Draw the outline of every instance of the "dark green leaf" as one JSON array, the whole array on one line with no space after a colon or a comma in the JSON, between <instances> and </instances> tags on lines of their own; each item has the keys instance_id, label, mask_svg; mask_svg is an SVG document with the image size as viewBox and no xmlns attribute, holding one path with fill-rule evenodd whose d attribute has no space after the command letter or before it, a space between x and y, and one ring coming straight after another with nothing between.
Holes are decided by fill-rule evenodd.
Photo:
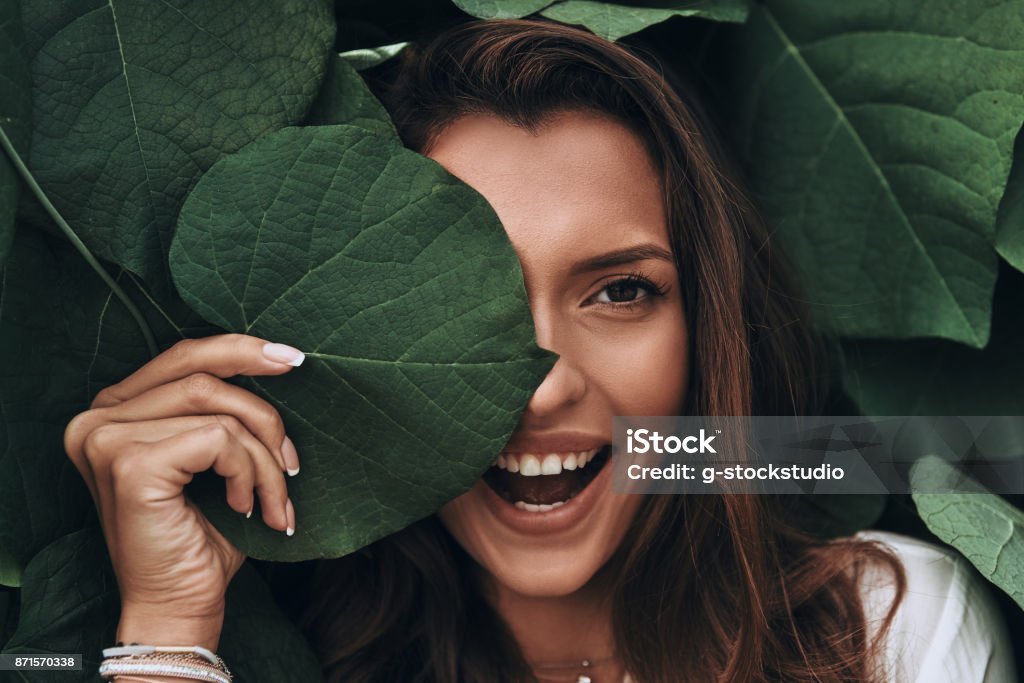
<instances>
[{"instance_id":1,"label":"dark green leaf","mask_svg":"<svg viewBox=\"0 0 1024 683\"><path fill-rule=\"evenodd\" d=\"M316 94L335 28L324 0L288 0L279 3L254 0L170 0L163 2L90 1L61 3L22 0L33 85L34 127L30 165L44 189L93 252L138 274L160 292L169 286L166 257L174 222L184 198L200 174L220 158L260 136L302 119Z\"/></svg>"},{"instance_id":2,"label":"dark green leaf","mask_svg":"<svg viewBox=\"0 0 1024 683\"><path fill-rule=\"evenodd\" d=\"M0 371L0 404L3 408L3 419L0 423L0 580L14 586L26 561L49 542L82 526L83 520L94 509L83 480L63 450L63 432L71 416L87 408L95 392L129 374L150 358L140 331L121 304L112 295L109 289L62 237L51 237L38 231L21 229L16 236L10 260L0 273L0 352L17 362L5 363Z\"/></svg>"},{"instance_id":3,"label":"dark green leaf","mask_svg":"<svg viewBox=\"0 0 1024 683\"><path fill-rule=\"evenodd\" d=\"M1009 174L1014 139L1024 119L1024 17L1020 2L945 4L912 1L819 3L812 0L773 0L755 10L733 45L740 59L735 102L739 141L764 209L805 274L821 319L841 334L858 337L941 336L982 348L987 340L997 259L993 246L996 211Z\"/></svg>"},{"instance_id":4,"label":"dark green leaf","mask_svg":"<svg viewBox=\"0 0 1024 683\"><path fill-rule=\"evenodd\" d=\"M1014 159L1005 193L1000 203L997 219L996 247L998 252L1017 269L1024 271L1024 129L1017 137L1014 152Z\"/></svg>"},{"instance_id":5,"label":"dark green leaf","mask_svg":"<svg viewBox=\"0 0 1024 683\"><path fill-rule=\"evenodd\" d=\"M534 13L551 4L555 0L453 0L454 4L469 15L484 19L503 19L520 18Z\"/></svg>"},{"instance_id":6,"label":"dark green leaf","mask_svg":"<svg viewBox=\"0 0 1024 683\"><path fill-rule=\"evenodd\" d=\"M379 65L395 57L408 46L409 42L398 43L371 48L361 48L340 53L339 56L357 71L368 69Z\"/></svg>"},{"instance_id":7,"label":"dark green leaf","mask_svg":"<svg viewBox=\"0 0 1024 683\"><path fill-rule=\"evenodd\" d=\"M0 126L23 157L27 155L31 133L31 111L29 70L24 55L24 44L19 4L15 2L2 2L0 6L0 92L4 93L0 101ZM15 215L21 187L21 181L13 165L0 148L0 267L4 263L9 253L15 226Z\"/></svg>"},{"instance_id":8,"label":"dark green leaf","mask_svg":"<svg viewBox=\"0 0 1024 683\"><path fill-rule=\"evenodd\" d=\"M565 23L581 25L598 35L610 40L617 40L674 17L693 17L726 22L744 22L749 12L749 0L640 0L632 4L609 3L597 0L564 0L548 7L541 12L542 16Z\"/></svg>"},{"instance_id":9,"label":"dark green leaf","mask_svg":"<svg viewBox=\"0 0 1024 683\"><path fill-rule=\"evenodd\" d=\"M344 124L358 126L387 137L397 138L397 132L387 112L382 105L370 91L357 71L342 56L336 55L330 59L323 86L307 117L306 123L310 125L323 125Z\"/></svg>"},{"instance_id":10,"label":"dark green leaf","mask_svg":"<svg viewBox=\"0 0 1024 683\"><path fill-rule=\"evenodd\" d=\"M119 594L102 533L98 528L87 528L63 537L43 549L26 567L22 592L22 609L16 630L2 652L30 654L81 653L84 660L83 671L60 673L60 681L95 681L103 649L113 645L120 607ZM322 680L319 664L305 639L276 606L264 581L247 563L233 579L226 594L226 615L218 652L225 660L237 680L258 683L306 683ZM52 672L23 673L23 681L47 683L55 679Z\"/></svg>"},{"instance_id":11,"label":"dark green leaf","mask_svg":"<svg viewBox=\"0 0 1024 683\"><path fill-rule=\"evenodd\" d=\"M977 492L963 493L934 493L914 494L913 499L923 521L935 535L961 552L985 577L1012 597L1020 607L1024 609L1024 513L999 496L984 492L979 486ZM927 471L931 487L936 476L955 477L962 482L946 461L929 455L914 467L914 475Z\"/></svg>"},{"instance_id":12,"label":"dark green leaf","mask_svg":"<svg viewBox=\"0 0 1024 683\"><path fill-rule=\"evenodd\" d=\"M188 303L208 320L226 329L296 346L307 353L306 364L284 376L253 379L245 385L275 402L300 453L302 473L288 484L297 515L297 534L290 539L268 529L256 514L248 521L225 506L222 482L205 477L206 488L195 492L205 512L225 535L251 556L284 560L343 555L435 511L441 504L468 489L495 458L514 428L522 408L553 362L551 356L537 349L518 260L496 216L483 198L431 161L401 147L397 142L348 125L284 129L219 162L204 176L184 205L171 252L174 280Z\"/></svg>"},{"instance_id":13,"label":"dark green leaf","mask_svg":"<svg viewBox=\"0 0 1024 683\"><path fill-rule=\"evenodd\" d=\"M984 350L971 349L947 340L860 340L845 342L845 387L866 415L1024 415L1024 357L1021 353L1021 341L1024 337L1024 275L1004 264L1001 270L995 296L991 340Z\"/></svg>"},{"instance_id":14,"label":"dark green leaf","mask_svg":"<svg viewBox=\"0 0 1024 683\"><path fill-rule=\"evenodd\" d=\"M20 614L15 632L1 651L6 654L36 654L43 655L77 653L83 654L83 669L79 672L61 672L61 681L95 681L98 677L96 672L102 659L102 649L114 644L119 608L117 585L109 561L102 533L97 528L88 528L62 537L46 547L30 561L24 573ZM30 683L51 683L55 673L45 671L22 671L20 680Z\"/></svg>"}]
</instances>

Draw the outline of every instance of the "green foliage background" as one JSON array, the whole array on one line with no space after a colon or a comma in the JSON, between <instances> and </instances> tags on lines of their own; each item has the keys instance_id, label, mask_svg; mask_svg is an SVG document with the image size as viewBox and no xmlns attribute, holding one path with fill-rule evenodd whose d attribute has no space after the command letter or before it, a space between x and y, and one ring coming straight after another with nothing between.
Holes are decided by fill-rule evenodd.
<instances>
[{"instance_id":1,"label":"green foliage background","mask_svg":"<svg viewBox=\"0 0 1024 683\"><path fill-rule=\"evenodd\" d=\"M200 476L189 489L220 529L251 555L269 560L308 560L345 554L425 515L478 479L553 359L536 348L516 258L487 202L432 163L400 147L389 119L359 74L373 78L404 45L459 20L540 14L637 47L689 76L742 165L768 219L801 271L818 325L841 338L845 389L865 414L1023 414L1020 313L1024 288L1024 1L810 0L507 0L292 0L51 2L0 0L0 122L7 155L0 155L0 348L8 361L0 370L0 641L4 652L85 652L90 680L101 648L111 643L118 613L116 587L88 493L62 448L63 427L103 387L118 381L179 338L246 330L309 350L308 368L273 381L239 382L278 404L304 458L294 494L301 533L287 541L225 508L217 479ZM874 524L952 544L997 586L1017 642L1023 642L1024 529L1021 497L979 493L884 500L847 497L812 501L834 535ZM284 611L288 568L252 561L232 584L221 651L247 681L317 681L316 661ZM461 310L439 292L468 291ZM371 348L365 342L367 328L390 331ZM391 447L371 453L373 438ZM40 672L22 680L58 680Z\"/></svg>"}]
</instances>

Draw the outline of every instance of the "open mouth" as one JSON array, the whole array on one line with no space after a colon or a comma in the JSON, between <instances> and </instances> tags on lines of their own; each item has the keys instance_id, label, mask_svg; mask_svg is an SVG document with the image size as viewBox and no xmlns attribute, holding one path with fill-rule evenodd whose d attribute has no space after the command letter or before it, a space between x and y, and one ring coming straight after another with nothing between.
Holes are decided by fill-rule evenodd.
<instances>
[{"instance_id":1,"label":"open mouth","mask_svg":"<svg viewBox=\"0 0 1024 683\"><path fill-rule=\"evenodd\" d=\"M544 512L563 505L586 488L596 477L609 458L610 444L601 448L574 452L534 454L503 452L483 476L484 481L502 498L520 509L532 512Z\"/></svg>"}]
</instances>

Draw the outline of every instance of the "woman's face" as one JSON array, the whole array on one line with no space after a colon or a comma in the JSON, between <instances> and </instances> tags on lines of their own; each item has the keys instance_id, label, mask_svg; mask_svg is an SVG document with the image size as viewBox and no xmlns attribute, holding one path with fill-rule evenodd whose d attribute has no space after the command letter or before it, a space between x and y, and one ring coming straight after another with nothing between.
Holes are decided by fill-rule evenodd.
<instances>
[{"instance_id":1,"label":"woman's face","mask_svg":"<svg viewBox=\"0 0 1024 683\"><path fill-rule=\"evenodd\" d=\"M507 588L528 596L562 596L581 588L613 554L642 501L641 496L612 494L608 456L613 415L673 415L681 411L688 376L687 331L680 298L677 269L672 257L659 180L640 139L616 121L590 113L568 112L556 115L536 135L485 114L463 116L440 134L428 155L479 192L493 205L520 259L539 345L560 357L529 402L513 436L493 467L471 490L444 506L439 513L442 522L469 554Z\"/></svg>"}]
</instances>

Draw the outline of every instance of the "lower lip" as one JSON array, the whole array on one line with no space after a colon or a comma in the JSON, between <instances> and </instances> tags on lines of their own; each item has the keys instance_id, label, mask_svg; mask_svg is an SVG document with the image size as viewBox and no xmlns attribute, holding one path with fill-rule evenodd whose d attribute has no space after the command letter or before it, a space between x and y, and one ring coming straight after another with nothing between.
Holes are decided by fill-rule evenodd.
<instances>
[{"instance_id":1,"label":"lower lip","mask_svg":"<svg viewBox=\"0 0 1024 683\"><path fill-rule=\"evenodd\" d=\"M482 493L488 508L502 523L516 531L526 534L553 534L570 529L576 525L592 511L600 497L600 493L608 484L611 468L611 458L609 457L599 473L585 488L562 505L554 509L543 512L531 512L517 508L503 498L482 479L476 485L483 488Z\"/></svg>"}]
</instances>

